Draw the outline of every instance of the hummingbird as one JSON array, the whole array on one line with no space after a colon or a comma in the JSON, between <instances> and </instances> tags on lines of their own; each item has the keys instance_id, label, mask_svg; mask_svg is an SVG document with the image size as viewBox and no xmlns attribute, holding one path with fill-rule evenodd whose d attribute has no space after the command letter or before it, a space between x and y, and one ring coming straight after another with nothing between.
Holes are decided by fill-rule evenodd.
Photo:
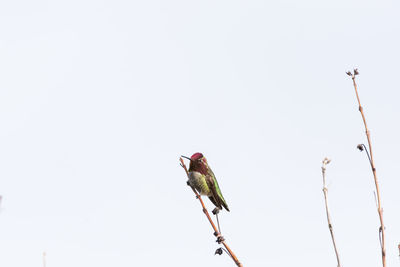
<instances>
[{"instance_id":1,"label":"hummingbird","mask_svg":"<svg viewBox=\"0 0 400 267\"><path fill-rule=\"evenodd\" d=\"M223 206L227 211L230 211L226 202L222 194L215 176L208 164L206 158L200 153L194 153L191 157L181 156L190 160L189 171L189 178L188 183L198 191L200 195L204 195L209 197L210 201L221 211Z\"/></svg>"}]
</instances>

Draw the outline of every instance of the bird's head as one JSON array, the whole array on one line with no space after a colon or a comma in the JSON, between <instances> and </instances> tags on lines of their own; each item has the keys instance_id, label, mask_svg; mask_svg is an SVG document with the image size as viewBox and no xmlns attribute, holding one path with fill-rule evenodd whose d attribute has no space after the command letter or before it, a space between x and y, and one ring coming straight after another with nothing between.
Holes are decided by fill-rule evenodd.
<instances>
[{"instance_id":1,"label":"bird's head","mask_svg":"<svg viewBox=\"0 0 400 267\"><path fill-rule=\"evenodd\" d=\"M189 171L196 171L206 175L207 171L207 161L205 157L204 157L202 153L196 152L198 153L194 153L190 158L185 156L181 156L183 157L190 160Z\"/></svg>"}]
</instances>

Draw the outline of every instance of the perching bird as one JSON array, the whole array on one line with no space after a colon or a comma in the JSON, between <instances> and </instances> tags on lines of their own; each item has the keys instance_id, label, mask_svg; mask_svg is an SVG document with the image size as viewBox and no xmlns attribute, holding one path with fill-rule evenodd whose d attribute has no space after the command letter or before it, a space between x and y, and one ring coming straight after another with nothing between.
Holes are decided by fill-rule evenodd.
<instances>
[{"instance_id":1,"label":"perching bird","mask_svg":"<svg viewBox=\"0 0 400 267\"><path fill-rule=\"evenodd\" d=\"M215 176L208 164L206 158L200 153L195 153L190 158L183 156L181 156L190 160L189 171L189 184L193 187L198 191L200 195L204 195L208 196L211 201L218 209L222 210L223 206L228 212L229 210L228 206L224 199Z\"/></svg>"}]
</instances>

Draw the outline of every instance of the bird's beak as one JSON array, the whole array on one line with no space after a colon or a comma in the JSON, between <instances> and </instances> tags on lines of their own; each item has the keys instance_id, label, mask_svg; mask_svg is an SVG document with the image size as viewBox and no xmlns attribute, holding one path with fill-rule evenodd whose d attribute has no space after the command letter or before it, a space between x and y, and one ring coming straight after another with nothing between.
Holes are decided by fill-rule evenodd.
<instances>
[{"instance_id":1,"label":"bird's beak","mask_svg":"<svg viewBox=\"0 0 400 267\"><path fill-rule=\"evenodd\" d=\"M186 156L181 155L181 157L185 158L191 161L191 158L190 158Z\"/></svg>"}]
</instances>

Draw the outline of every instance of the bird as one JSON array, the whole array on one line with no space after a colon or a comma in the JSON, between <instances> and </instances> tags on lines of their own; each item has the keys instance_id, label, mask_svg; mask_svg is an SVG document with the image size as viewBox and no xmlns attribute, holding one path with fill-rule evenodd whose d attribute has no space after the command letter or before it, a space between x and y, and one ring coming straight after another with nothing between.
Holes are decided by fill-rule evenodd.
<instances>
[{"instance_id":1,"label":"bird","mask_svg":"<svg viewBox=\"0 0 400 267\"><path fill-rule=\"evenodd\" d=\"M188 173L188 184L194 188L198 191L200 195L204 195L209 197L210 201L220 210L223 208L228 211L230 211L228 206L222 194L215 176L213 172L209 166L207 161L202 153L196 152L191 157L181 156L190 160L190 163Z\"/></svg>"}]
</instances>

